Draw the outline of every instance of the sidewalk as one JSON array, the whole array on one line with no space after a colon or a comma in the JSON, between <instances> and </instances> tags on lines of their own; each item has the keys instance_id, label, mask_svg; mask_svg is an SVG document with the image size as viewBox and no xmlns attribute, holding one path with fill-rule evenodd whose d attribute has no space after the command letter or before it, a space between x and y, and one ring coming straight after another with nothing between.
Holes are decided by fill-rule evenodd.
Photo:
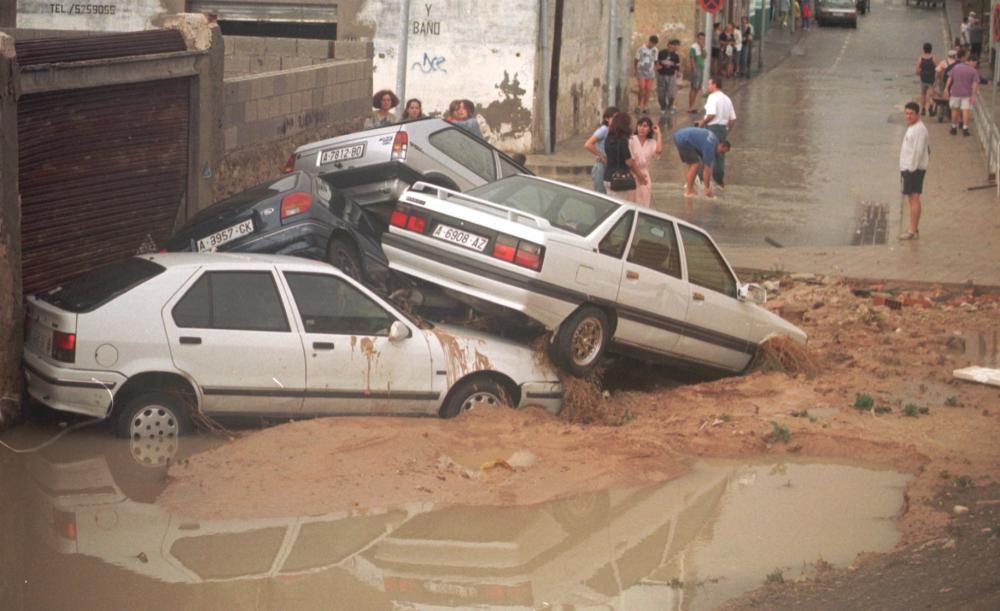
<instances>
[{"instance_id":1,"label":"sidewalk","mask_svg":"<svg viewBox=\"0 0 1000 611\"><path fill-rule=\"evenodd\" d=\"M933 160L928 171L924 197L920 239L912 242L896 242L894 233L892 243L878 246L808 247L783 248L722 245L727 258L745 276L752 272L798 272L838 276L874 282L889 281L959 285L971 283L983 287L1000 288L1000 207L993 188L978 188L985 184L982 149L963 138L949 137L946 129L934 122L927 124L931 134ZM534 172L556 178L589 174L593 158L583 147L587 134L559 143L555 155L528 155L527 164ZM799 35L772 29L765 43L766 70L772 70L790 55ZM730 94L736 98L745 87L752 87L756 79L731 79ZM677 113L675 128L690 123L690 116L683 112ZM905 206L901 196L898 206Z\"/></svg>"}]
</instances>

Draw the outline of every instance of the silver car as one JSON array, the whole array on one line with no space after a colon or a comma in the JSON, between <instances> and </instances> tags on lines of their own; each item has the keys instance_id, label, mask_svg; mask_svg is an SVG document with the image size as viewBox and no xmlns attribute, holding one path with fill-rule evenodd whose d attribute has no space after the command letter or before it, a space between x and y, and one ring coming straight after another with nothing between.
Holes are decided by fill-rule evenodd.
<instances>
[{"instance_id":1,"label":"silver car","mask_svg":"<svg viewBox=\"0 0 1000 611\"><path fill-rule=\"evenodd\" d=\"M285 173L300 170L315 174L322 174L337 187L350 193L353 199L361 205L397 198L408 186L419 180L462 191L511 175L530 174L528 170L504 153L481 139L441 119L429 118L370 129L307 144L297 148L286 164Z\"/></svg>"},{"instance_id":2,"label":"silver car","mask_svg":"<svg viewBox=\"0 0 1000 611\"><path fill-rule=\"evenodd\" d=\"M30 397L54 409L114 420L118 434L134 438L173 436L190 429L197 414L296 418L340 414L423 414L450 417L473 407L509 403L516 406L538 405L554 413L561 407L562 388L555 373L524 346L462 329L416 322L366 288L325 263L273 255L199 254L170 253L135 257L86 274L27 300L28 329L23 356Z\"/></svg>"},{"instance_id":3,"label":"silver car","mask_svg":"<svg viewBox=\"0 0 1000 611\"><path fill-rule=\"evenodd\" d=\"M761 343L773 335L784 335L805 342L806 333L760 306L767 298L762 287L741 283L711 237L700 228L666 214L628 204L557 182L535 177L517 175L462 193L419 183L401 197L381 242L391 268L441 286L452 292L523 313L552 331L552 355L575 375L585 375L607 348L646 359L724 373L741 372L748 366Z\"/></svg>"}]
</instances>

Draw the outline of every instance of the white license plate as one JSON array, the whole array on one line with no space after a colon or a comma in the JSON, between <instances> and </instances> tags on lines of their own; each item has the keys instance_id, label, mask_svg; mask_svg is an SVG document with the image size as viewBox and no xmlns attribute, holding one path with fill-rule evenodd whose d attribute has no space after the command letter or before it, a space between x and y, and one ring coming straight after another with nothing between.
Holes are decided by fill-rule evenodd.
<instances>
[{"instance_id":1,"label":"white license plate","mask_svg":"<svg viewBox=\"0 0 1000 611\"><path fill-rule=\"evenodd\" d=\"M320 151L319 165L356 159L363 157L365 152L365 143L359 144Z\"/></svg>"},{"instance_id":2,"label":"white license plate","mask_svg":"<svg viewBox=\"0 0 1000 611\"><path fill-rule=\"evenodd\" d=\"M438 225L433 232L434 237L481 252L484 250L488 243L488 239L484 237L445 225Z\"/></svg>"},{"instance_id":3,"label":"white license plate","mask_svg":"<svg viewBox=\"0 0 1000 611\"><path fill-rule=\"evenodd\" d=\"M253 233L254 227L252 219L248 219L235 225L231 226L200 239L197 242L197 248L198 252L213 251L222 245Z\"/></svg>"}]
</instances>

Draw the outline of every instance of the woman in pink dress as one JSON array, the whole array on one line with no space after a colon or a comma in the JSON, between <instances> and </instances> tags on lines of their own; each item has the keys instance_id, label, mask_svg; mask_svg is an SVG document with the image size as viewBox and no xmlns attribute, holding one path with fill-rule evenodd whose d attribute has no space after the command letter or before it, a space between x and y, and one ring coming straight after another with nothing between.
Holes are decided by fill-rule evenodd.
<instances>
[{"instance_id":1,"label":"woman in pink dress","mask_svg":"<svg viewBox=\"0 0 1000 611\"><path fill-rule=\"evenodd\" d=\"M635 163L632 171L635 176L637 186L634 192L633 200L636 204L646 207L650 207L652 198L651 189L651 179L649 171L649 164L662 153L663 148L662 137L659 126L648 117L643 117L637 122L636 134L631 136L629 143L629 150Z\"/></svg>"}]
</instances>

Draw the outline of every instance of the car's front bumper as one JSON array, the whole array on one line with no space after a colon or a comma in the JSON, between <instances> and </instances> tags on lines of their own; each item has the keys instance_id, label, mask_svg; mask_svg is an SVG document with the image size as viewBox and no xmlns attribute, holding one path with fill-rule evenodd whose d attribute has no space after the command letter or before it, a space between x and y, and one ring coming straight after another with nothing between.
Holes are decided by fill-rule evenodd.
<instances>
[{"instance_id":1,"label":"car's front bumper","mask_svg":"<svg viewBox=\"0 0 1000 611\"><path fill-rule=\"evenodd\" d=\"M558 414L562 408L564 396L564 389L562 384L557 382L527 382L520 385L521 393L521 397L518 407L521 408L529 406L541 407L546 411L554 415Z\"/></svg>"},{"instance_id":2,"label":"car's front bumper","mask_svg":"<svg viewBox=\"0 0 1000 611\"><path fill-rule=\"evenodd\" d=\"M106 417L109 412L116 393L128 378L116 372L79 370L52 365L27 351L24 355L24 366L27 382L27 391L32 398L53 409L100 418Z\"/></svg>"}]
</instances>

